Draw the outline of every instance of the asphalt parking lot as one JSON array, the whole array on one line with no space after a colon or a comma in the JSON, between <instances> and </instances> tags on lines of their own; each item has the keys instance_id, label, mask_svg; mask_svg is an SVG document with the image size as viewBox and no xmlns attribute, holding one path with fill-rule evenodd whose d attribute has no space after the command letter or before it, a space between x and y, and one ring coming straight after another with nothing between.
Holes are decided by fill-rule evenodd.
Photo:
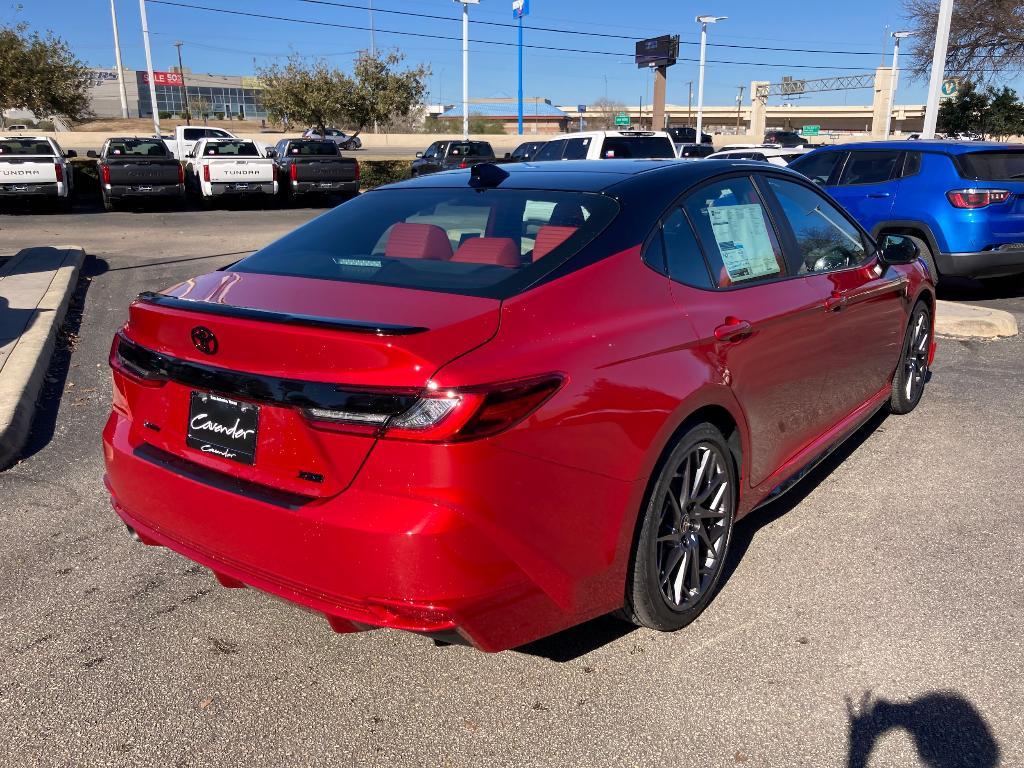
<instances>
[{"instance_id":1,"label":"asphalt parking lot","mask_svg":"<svg viewBox=\"0 0 1024 768\"><path fill-rule=\"evenodd\" d=\"M922 405L908 417L878 417L780 502L739 523L723 589L706 613L681 633L661 634L602 619L518 650L492 655L390 631L335 636L324 619L250 590L223 590L208 572L167 551L134 544L110 508L103 485L100 431L109 407L108 348L132 296L225 265L320 213L312 209L0 216L0 259L31 245L79 244L89 255L25 458L0 476L0 764L47 765L674 766L1011 766L1024 764L1024 651L1020 629L1024 597L1024 483L1019 467L1024 441L1024 336L991 343L943 340ZM1024 286L956 284L942 296L1010 309L1024 320Z\"/></svg>"}]
</instances>

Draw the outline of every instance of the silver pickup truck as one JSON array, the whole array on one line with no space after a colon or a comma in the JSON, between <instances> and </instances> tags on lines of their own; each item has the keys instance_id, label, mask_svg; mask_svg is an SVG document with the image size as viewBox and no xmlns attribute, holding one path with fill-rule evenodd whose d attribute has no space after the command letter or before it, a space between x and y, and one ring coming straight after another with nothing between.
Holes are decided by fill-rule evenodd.
<instances>
[{"instance_id":1,"label":"silver pickup truck","mask_svg":"<svg viewBox=\"0 0 1024 768\"><path fill-rule=\"evenodd\" d=\"M53 139L46 137L0 136L0 200L11 199L43 198L63 208L69 208L73 192L73 169L67 160L78 155L72 150L65 154Z\"/></svg>"}]
</instances>

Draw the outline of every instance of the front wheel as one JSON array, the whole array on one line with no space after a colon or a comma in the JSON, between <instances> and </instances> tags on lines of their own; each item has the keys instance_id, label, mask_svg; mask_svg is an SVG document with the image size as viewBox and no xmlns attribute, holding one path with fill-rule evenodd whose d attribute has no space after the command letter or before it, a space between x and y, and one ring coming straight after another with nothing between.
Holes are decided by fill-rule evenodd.
<instances>
[{"instance_id":1,"label":"front wheel","mask_svg":"<svg viewBox=\"0 0 1024 768\"><path fill-rule=\"evenodd\" d=\"M906 332L900 360L893 378L893 388L890 400L890 410L895 414L906 414L913 410L921 400L928 377L932 330L931 313L928 307L923 303L918 303L913 310Z\"/></svg>"},{"instance_id":2,"label":"front wheel","mask_svg":"<svg viewBox=\"0 0 1024 768\"><path fill-rule=\"evenodd\" d=\"M624 614L636 624L663 631L674 631L692 622L710 602L722 573L729 546L738 498L737 473L731 454L720 431L710 424L701 424L692 428L679 439L662 465L643 512L640 531L635 544L626 590Z\"/></svg>"}]
</instances>

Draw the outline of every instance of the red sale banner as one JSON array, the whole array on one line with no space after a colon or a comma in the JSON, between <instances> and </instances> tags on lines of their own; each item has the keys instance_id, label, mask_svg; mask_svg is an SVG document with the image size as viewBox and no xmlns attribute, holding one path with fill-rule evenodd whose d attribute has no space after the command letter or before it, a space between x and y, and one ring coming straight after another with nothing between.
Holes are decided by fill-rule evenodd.
<instances>
[{"instance_id":1,"label":"red sale banner","mask_svg":"<svg viewBox=\"0 0 1024 768\"><path fill-rule=\"evenodd\" d=\"M154 84L169 86L182 87L183 83L183 79L181 73L169 72L153 71ZM148 72L142 72L143 83L148 84L149 82Z\"/></svg>"}]
</instances>

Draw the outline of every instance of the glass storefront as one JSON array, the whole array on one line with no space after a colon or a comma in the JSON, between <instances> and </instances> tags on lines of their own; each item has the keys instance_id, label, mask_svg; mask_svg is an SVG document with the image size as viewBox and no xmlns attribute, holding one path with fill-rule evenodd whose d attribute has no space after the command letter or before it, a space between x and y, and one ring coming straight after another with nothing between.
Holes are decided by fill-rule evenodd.
<instances>
[{"instance_id":1,"label":"glass storefront","mask_svg":"<svg viewBox=\"0 0 1024 768\"><path fill-rule=\"evenodd\" d=\"M260 102L260 89L246 87L194 85L186 80L188 98L192 103L194 112L196 102L204 102L211 118L220 113L250 120L267 118L267 113ZM158 111L181 115L185 109L185 87L158 84L155 86ZM142 116L150 116L152 112L148 85L139 82L139 111Z\"/></svg>"}]
</instances>

